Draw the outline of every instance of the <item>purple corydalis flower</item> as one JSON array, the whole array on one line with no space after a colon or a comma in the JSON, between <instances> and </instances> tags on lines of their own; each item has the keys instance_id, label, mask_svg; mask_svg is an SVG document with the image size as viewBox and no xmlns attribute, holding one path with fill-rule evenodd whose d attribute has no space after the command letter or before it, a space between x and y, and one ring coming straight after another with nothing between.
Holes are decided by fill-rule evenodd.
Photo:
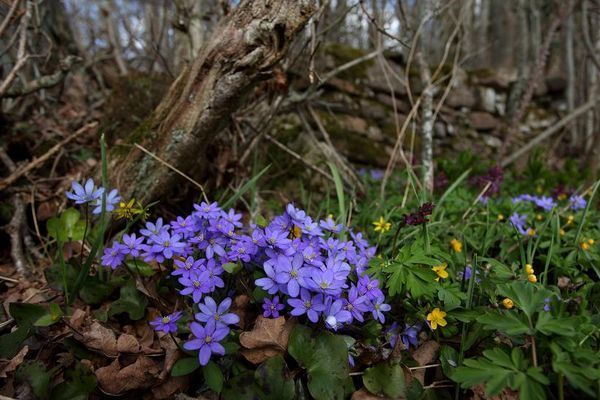
<instances>
[{"instance_id":1,"label":"purple corydalis flower","mask_svg":"<svg viewBox=\"0 0 600 400\"><path fill-rule=\"evenodd\" d=\"M103 188L98 189L96 188L93 180L89 177L83 186L74 180L71 185L72 187L72 192L66 192L66 196L77 204L83 204L94 201L99 198L102 194L104 190Z\"/></svg>"},{"instance_id":2,"label":"purple corydalis flower","mask_svg":"<svg viewBox=\"0 0 600 400\"><path fill-rule=\"evenodd\" d=\"M205 327L193 321L190 325L190 329L194 338L183 344L184 349L189 350L199 350L199 361L202 366L207 365L212 355L212 354L225 355L225 348L218 342L225 338L229 332L229 328L222 326L218 326L213 322L207 323Z\"/></svg>"},{"instance_id":3,"label":"purple corydalis flower","mask_svg":"<svg viewBox=\"0 0 600 400\"><path fill-rule=\"evenodd\" d=\"M105 204L105 212L112 212L115 208L116 204L120 201L121 197L118 195L118 191L116 189L112 189L106 197ZM102 197L104 190L103 188L97 190L101 192L98 198L93 201L92 205L96 207L92 210L92 213L97 215L102 213Z\"/></svg>"},{"instance_id":4,"label":"purple corydalis flower","mask_svg":"<svg viewBox=\"0 0 600 400\"><path fill-rule=\"evenodd\" d=\"M309 320L314 323L317 323L319 319L319 313L325 310L326 306L323 302L323 296L319 294L311 297L311 292L305 289L301 289L300 294L300 299L288 299L288 304L293 308L290 313L293 316L298 316L306 314Z\"/></svg>"},{"instance_id":5,"label":"purple corydalis flower","mask_svg":"<svg viewBox=\"0 0 600 400\"><path fill-rule=\"evenodd\" d=\"M225 326L238 323L240 319L239 316L233 313L227 313L230 307L232 302L231 298L224 299L218 306L212 297L208 296L204 298L204 303L199 303L200 313L195 314L195 318L199 321L206 322L213 319L218 327L220 325Z\"/></svg>"},{"instance_id":6,"label":"purple corydalis flower","mask_svg":"<svg viewBox=\"0 0 600 400\"><path fill-rule=\"evenodd\" d=\"M275 296L272 300L265 298L264 299L263 307L264 311L262 316L266 318L272 317L270 318L279 318L280 314L278 312L284 309L284 305L279 303L279 296Z\"/></svg>"},{"instance_id":7,"label":"purple corydalis flower","mask_svg":"<svg viewBox=\"0 0 600 400\"><path fill-rule=\"evenodd\" d=\"M134 257L138 257L143 248L143 242L144 238L142 237L137 238L135 232L130 235L126 234L123 235L122 240L123 244L121 248L122 253L127 255L128 254Z\"/></svg>"},{"instance_id":8,"label":"purple corydalis flower","mask_svg":"<svg viewBox=\"0 0 600 400\"><path fill-rule=\"evenodd\" d=\"M121 265L126 255L123 252L123 245L114 240L112 247L105 248L101 261L102 266L107 266L114 270Z\"/></svg>"},{"instance_id":9,"label":"purple corydalis flower","mask_svg":"<svg viewBox=\"0 0 600 400\"><path fill-rule=\"evenodd\" d=\"M155 331L161 331L165 333L177 333L177 326L176 322L180 319L182 315L182 311L178 311L171 314L164 316L160 316L151 321L149 325L153 326Z\"/></svg>"}]
</instances>

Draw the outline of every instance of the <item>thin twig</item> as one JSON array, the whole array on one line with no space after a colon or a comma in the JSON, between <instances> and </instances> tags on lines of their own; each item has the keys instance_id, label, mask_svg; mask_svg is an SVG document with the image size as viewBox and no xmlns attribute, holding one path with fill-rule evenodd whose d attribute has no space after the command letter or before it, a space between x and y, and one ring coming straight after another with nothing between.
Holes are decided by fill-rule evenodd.
<instances>
[{"instance_id":1,"label":"thin twig","mask_svg":"<svg viewBox=\"0 0 600 400\"><path fill-rule=\"evenodd\" d=\"M148 155L153 158L157 161L189 181L200 189L201 192L205 201L209 202L208 198L202 184L201 184L184 173L172 165L156 155L137 143L133 145Z\"/></svg>"},{"instance_id":2,"label":"thin twig","mask_svg":"<svg viewBox=\"0 0 600 400\"><path fill-rule=\"evenodd\" d=\"M14 0L11 5L11 6L2 23L0 26L0 37L1 37L11 21L13 15L16 10L18 5L20 2L20 0Z\"/></svg>"},{"instance_id":3,"label":"thin twig","mask_svg":"<svg viewBox=\"0 0 600 400\"><path fill-rule=\"evenodd\" d=\"M53 147L40 157L35 159L23 167L17 169L6 178L0 181L0 190L1 190L13 184L18 179L32 170L40 166L62 148L66 144L89 130L95 128L98 124L97 120L85 125L70 136L64 139Z\"/></svg>"},{"instance_id":4,"label":"thin twig","mask_svg":"<svg viewBox=\"0 0 600 400\"><path fill-rule=\"evenodd\" d=\"M19 43L17 51L17 58L13 67L4 80L0 84L0 97L2 97L12 83L20 69L25 65L29 57L26 53L27 33L29 22L31 17L32 3L31 1L27 1L26 9L21 19L20 26L20 32Z\"/></svg>"}]
</instances>

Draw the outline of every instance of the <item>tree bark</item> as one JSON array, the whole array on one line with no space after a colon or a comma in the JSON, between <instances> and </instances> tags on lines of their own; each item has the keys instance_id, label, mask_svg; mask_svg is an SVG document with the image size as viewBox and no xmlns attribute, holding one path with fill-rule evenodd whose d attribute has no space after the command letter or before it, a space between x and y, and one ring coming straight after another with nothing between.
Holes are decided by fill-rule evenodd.
<instances>
[{"instance_id":1,"label":"tree bark","mask_svg":"<svg viewBox=\"0 0 600 400\"><path fill-rule=\"evenodd\" d=\"M315 0L248 0L242 2L230 15L223 19L190 65L184 69L172 85L165 97L151 116L126 139L129 149L126 153L116 157L110 164L114 182L126 197L132 196L143 202L162 197L172 190L180 177L171 169L135 148L134 144L138 143L175 168L192 177L201 177L207 163L206 147L229 122L229 117L236 109L242 97L260 80L269 76L273 67L285 55L290 44L296 35L305 25L316 10Z\"/></svg>"}]
</instances>

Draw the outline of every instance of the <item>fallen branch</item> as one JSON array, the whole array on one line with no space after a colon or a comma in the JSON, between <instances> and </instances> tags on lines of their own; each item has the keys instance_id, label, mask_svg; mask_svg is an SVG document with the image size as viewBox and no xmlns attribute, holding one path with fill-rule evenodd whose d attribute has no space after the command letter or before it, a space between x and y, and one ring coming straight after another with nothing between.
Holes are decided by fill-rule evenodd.
<instances>
[{"instance_id":1,"label":"fallen branch","mask_svg":"<svg viewBox=\"0 0 600 400\"><path fill-rule=\"evenodd\" d=\"M40 166L62 148L63 146L84 133L94 128L99 124L95 121L85 125L70 136L58 143L40 157L35 159L24 166L16 170L0 182L0 191L11 185L18 179L24 175Z\"/></svg>"},{"instance_id":2,"label":"fallen branch","mask_svg":"<svg viewBox=\"0 0 600 400\"><path fill-rule=\"evenodd\" d=\"M503 160L501 163L501 167L506 167L524 154L531 150L536 145L548 138L568 124L574 119L585 113L589 110L596 106L596 104L600 102L600 97L593 98L576 109L570 114L565 116L555 124L538 135L532 140L517 151Z\"/></svg>"},{"instance_id":3,"label":"fallen branch","mask_svg":"<svg viewBox=\"0 0 600 400\"><path fill-rule=\"evenodd\" d=\"M30 94L41 89L50 88L59 84L66 76L73 66L82 61L83 60L79 57L71 55L60 61L59 70L53 74L49 75L45 75L29 82L14 85L5 92L2 96L12 98Z\"/></svg>"}]
</instances>

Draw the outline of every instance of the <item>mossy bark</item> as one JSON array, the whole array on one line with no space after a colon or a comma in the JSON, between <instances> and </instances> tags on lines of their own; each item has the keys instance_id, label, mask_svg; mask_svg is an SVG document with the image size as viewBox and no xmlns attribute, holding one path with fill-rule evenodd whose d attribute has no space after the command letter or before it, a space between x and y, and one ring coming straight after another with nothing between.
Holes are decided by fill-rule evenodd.
<instances>
[{"instance_id":1,"label":"mossy bark","mask_svg":"<svg viewBox=\"0 0 600 400\"><path fill-rule=\"evenodd\" d=\"M182 177L133 146L138 143L177 169L195 178L202 177L209 158L206 152L207 145L228 125L230 116L236 109L244 95L259 81L269 76L273 67L286 53L292 40L305 25L316 9L315 0L248 0L243 2L227 17L221 22L191 65L183 70L152 115L124 141L131 147L128 152L118 153L111 163L113 181L126 197L134 196L144 202L166 196Z\"/></svg>"}]
</instances>

